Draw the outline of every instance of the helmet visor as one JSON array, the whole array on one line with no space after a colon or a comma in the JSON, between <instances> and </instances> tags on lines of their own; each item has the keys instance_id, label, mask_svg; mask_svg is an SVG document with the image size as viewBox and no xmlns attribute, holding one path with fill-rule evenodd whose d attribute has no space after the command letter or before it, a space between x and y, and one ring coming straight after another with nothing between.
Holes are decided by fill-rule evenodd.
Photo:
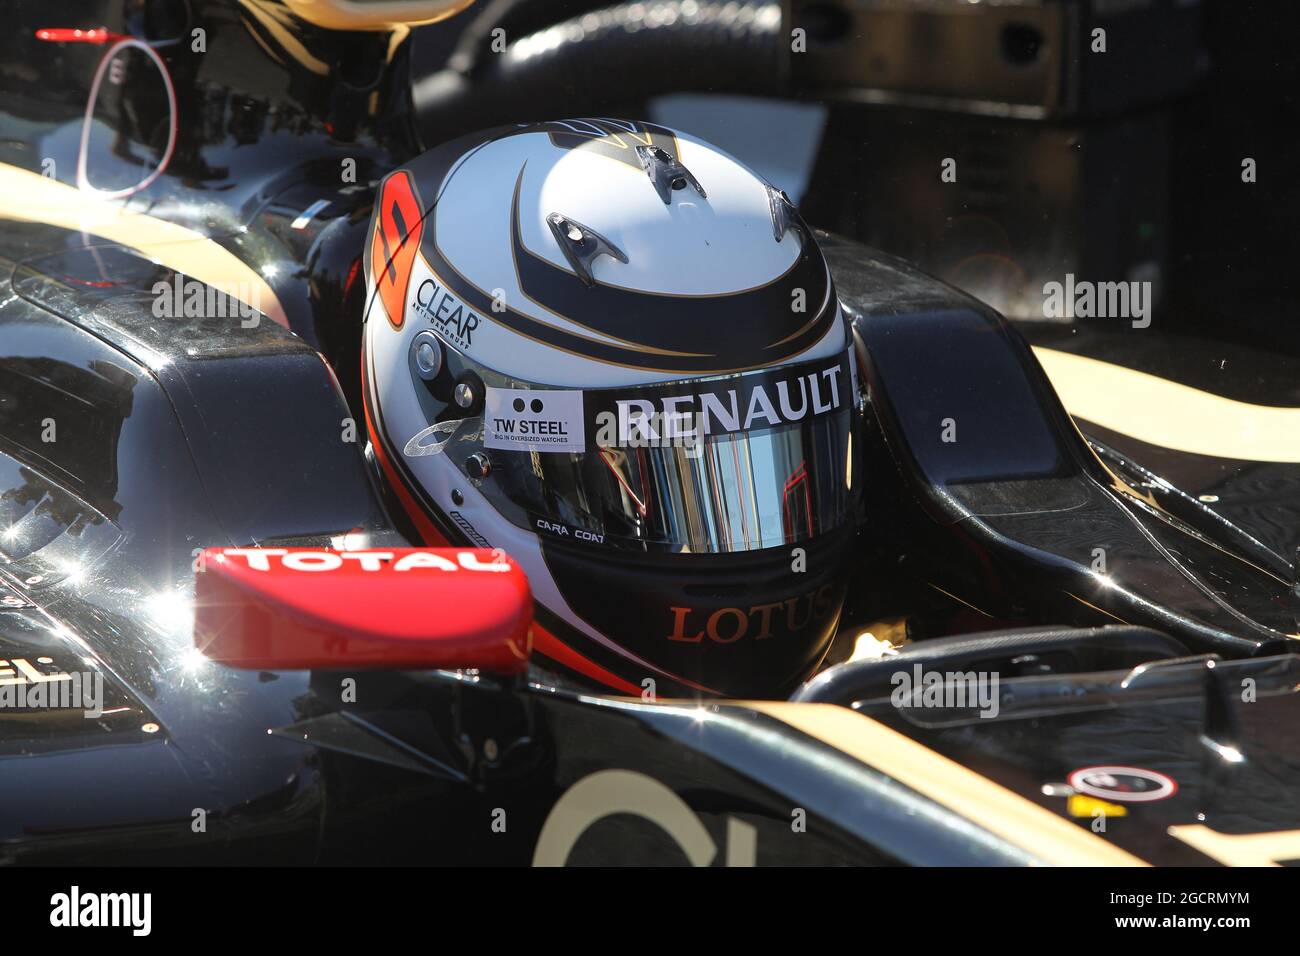
<instances>
[{"instance_id":1,"label":"helmet visor","mask_svg":"<svg viewBox=\"0 0 1300 956\"><path fill-rule=\"evenodd\" d=\"M853 511L852 423L858 396L852 352L806 363L742 374L644 386L577 390L539 386L495 373L446 348L445 369L427 390L430 426L406 444L405 455L446 454L506 518L523 528L567 540L643 550L704 553L747 551L789 545L844 525ZM474 414L457 407L456 388L469 383L459 394Z\"/></svg>"}]
</instances>

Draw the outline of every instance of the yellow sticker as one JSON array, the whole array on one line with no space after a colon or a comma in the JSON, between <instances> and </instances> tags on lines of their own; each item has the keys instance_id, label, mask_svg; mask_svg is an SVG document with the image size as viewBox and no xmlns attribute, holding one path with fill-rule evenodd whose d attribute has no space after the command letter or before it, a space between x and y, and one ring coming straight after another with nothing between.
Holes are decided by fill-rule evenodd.
<instances>
[{"instance_id":1,"label":"yellow sticker","mask_svg":"<svg viewBox=\"0 0 1300 956\"><path fill-rule=\"evenodd\" d=\"M1127 808L1122 805L1112 803L1085 795L1076 794L1069 797L1067 803L1068 813L1072 816L1082 818L1091 818L1096 816L1099 812L1107 817L1121 817L1127 815Z\"/></svg>"}]
</instances>

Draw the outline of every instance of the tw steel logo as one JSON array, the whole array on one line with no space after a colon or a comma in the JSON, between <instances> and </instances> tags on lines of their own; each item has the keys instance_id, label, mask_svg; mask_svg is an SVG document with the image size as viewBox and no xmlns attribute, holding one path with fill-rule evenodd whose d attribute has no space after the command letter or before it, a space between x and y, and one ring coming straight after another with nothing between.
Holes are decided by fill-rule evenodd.
<instances>
[{"instance_id":1,"label":"tw steel logo","mask_svg":"<svg viewBox=\"0 0 1300 956\"><path fill-rule=\"evenodd\" d=\"M394 329L400 329L404 323L406 294L423 230L421 207L410 176L404 171L398 171L385 180L379 197L370 253L372 277L389 322Z\"/></svg>"},{"instance_id":2,"label":"tw steel logo","mask_svg":"<svg viewBox=\"0 0 1300 956\"><path fill-rule=\"evenodd\" d=\"M666 639L678 642L699 643L706 639L721 644L731 644L748 637L758 641L783 634L802 632L812 624L824 621L835 609L835 586L828 584L808 593L771 603L753 605L746 608L725 606L708 613L685 607L673 607L673 629Z\"/></svg>"}]
</instances>

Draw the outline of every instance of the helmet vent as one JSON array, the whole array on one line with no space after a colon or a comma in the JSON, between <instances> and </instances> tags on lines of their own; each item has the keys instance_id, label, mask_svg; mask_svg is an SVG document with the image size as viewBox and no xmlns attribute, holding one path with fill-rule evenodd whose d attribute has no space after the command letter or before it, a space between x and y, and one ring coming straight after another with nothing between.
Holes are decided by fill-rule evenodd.
<instances>
[{"instance_id":1,"label":"helmet vent","mask_svg":"<svg viewBox=\"0 0 1300 956\"><path fill-rule=\"evenodd\" d=\"M571 267L582 282L589 286L593 284L592 261L600 255L608 255L625 265L629 260L624 253L597 232L559 213L552 213L547 216L547 221L555 238Z\"/></svg>"},{"instance_id":2,"label":"helmet vent","mask_svg":"<svg viewBox=\"0 0 1300 956\"><path fill-rule=\"evenodd\" d=\"M672 192L685 189L688 184L694 188L701 198L707 198L707 194L690 171L668 152L659 147L651 146L637 146L636 150L638 158L664 204L671 204Z\"/></svg>"},{"instance_id":3,"label":"helmet vent","mask_svg":"<svg viewBox=\"0 0 1300 956\"><path fill-rule=\"evenodd\" d=\"M802 233L803 227L794 204L785 192L769 184L767 190L775 240L781 242L789 228L795 228Z\"/></svg>"}]
</instances>

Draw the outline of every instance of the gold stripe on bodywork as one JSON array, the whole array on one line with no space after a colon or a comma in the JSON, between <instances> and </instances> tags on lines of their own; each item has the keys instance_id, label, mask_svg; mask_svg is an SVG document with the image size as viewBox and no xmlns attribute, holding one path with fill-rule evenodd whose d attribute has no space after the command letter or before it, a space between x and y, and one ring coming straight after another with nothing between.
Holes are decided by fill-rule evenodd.
<instances>
[{"instance_id":1,"label":"gold stripe on bodywork","mask_svg":"<svg viewBox=\"0 0 1300 956\"><path fill-rule=\"evenodd\" d=\"M257 271L214 240L184 226L141 213L127 210L124 206L83 193L75 187L25 169L0 163L0 218L43 223L85 233L129 247L157 263L215 287L263 313L287 329L288 319L273 289ZM237 295L231 290L248 290L248 296Z\"/></svg>"},{"instance_id":2,"label":"gold stripe on bodywork","mask_svg":"<svg viewBox=\"0 0 1300 956\"><path fill-rule=\"evenodd\" d=\"M1073 416L1146 443L1198 455L1249 461L1300 463L1300 408L1263 406L1237 401L1163 378L1085 356L1035 346L1034 351L1067 411Z\"/></svg>"},{"instance_id":3,"label":"gold stripe on bodywork","mask_svg":"<svg viewBox=\"0 0 1300 956\"><path fill-rule=\"evenodd\" d=\"M389 29L398 24L423 25L438 22L456 14L472 5L476 0L363 0L284 0L287 7L297 16L308 23L334 30L378 30Z\"/></svg>"},{"instance_id":4,"label":"gold stripe on bodywork","mask_svg":"<svg viewBox=\"0 0 1300 956\"><path fill-rule=\"evenodd\" d=\"M280 21L289 19L288 13L281 7L274 7L262 0L238 0L241 4L262 26L275 40L285 52L304 68L317 75L326 76L330 71L329 64L312 55L294 33L289 24Z\"/></svg>"},{"instance_id":5,"label":"gold stripe on bodywork","mask_svg":"<svg viewBox=\"0 0 1300 956\"><path fill-rule=\"evenodd\" d=\"M1023 850L1044 864L1068 866L1147 866L1145 862L1096 835L859 712L834 704L774 702L745 702L739 705L764 713L855 758Z\"/></svg>"},{"instance_id":6,"label":"gold stripe on bodywork","mask_svg":"<svg viewBox=\"0 0 1300 956\"><path fill-rule=\"evenodd\" d=\"M1221 833L1201 824L1169 826L1167 833L1226 866L1279 867L1282 861L1300 859L1300 830L1278 831L1241 834Z\"/></svg>"}]
</instances>

